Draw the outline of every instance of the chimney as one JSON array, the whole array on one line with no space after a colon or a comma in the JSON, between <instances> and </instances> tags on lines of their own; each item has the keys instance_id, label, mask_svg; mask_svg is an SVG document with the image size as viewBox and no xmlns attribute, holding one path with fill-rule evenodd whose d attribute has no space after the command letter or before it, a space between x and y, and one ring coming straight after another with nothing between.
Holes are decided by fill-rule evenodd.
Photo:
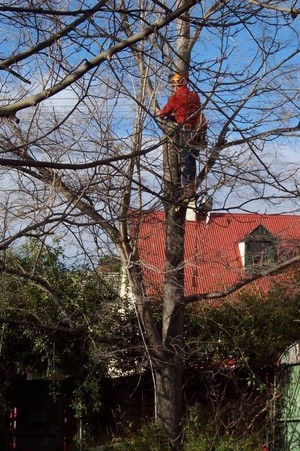
<instances>
[{"instance_id":1,"label":"chimney","mask_svg":"<svg viewBox=\"0 0 300 451\"><path fill-rule=\"evenodd\" d=\"M197 218L195 210L195 204L194 200L188 204L186 212L186 221L193 221L193 222L197 220Z\"/></svg>"}]
</instances>

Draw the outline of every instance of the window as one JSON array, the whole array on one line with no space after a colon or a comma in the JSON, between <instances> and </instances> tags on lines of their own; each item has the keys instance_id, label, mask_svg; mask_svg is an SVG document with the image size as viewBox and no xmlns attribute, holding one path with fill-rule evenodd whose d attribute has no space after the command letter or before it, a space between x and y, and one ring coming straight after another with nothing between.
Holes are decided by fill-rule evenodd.
<instances>
[{"instance_id":1,"label":"window","mask_svg":"<svg viewBox=\"0 0 300 451\"><path fill-rule=\"evenodd\" d=\"M245 246L245 270L247 274L253 274L257 273L269 268L275 265L277 261L277 239L272 235L262 226L258 226L255 230L250 233L244 240Z\"/></svg>"}]
</instances>

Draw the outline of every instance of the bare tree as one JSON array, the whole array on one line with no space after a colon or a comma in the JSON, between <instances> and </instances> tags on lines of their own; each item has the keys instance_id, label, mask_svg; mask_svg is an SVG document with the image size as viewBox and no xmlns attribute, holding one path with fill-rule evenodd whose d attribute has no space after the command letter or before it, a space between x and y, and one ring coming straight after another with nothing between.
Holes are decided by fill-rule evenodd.
<instances>
[{"instance_id":1,"label":"bare tree","mask_svg":"<svg viewBox=\"0 0 300 451\"><path fill-rule=\"evenodd\" d=\"M117 249L128 276L139 320L142 325L154 374L156 417L165 427L176 448L180 447L182 367L182 336L185 306L191 302L225 296L266 273L247 278L225 291L184 297L184 243L186 203L177 203L182 191L177 143L171 143L154 116L154 107L164 101L165 84L170 71L187 72L194 88L199 90L209 126L209 144L200 154L198 185L208 187L216 196L217 209L254 209L253 201L285 205L281 200L293 201L294 211L298 211L298 164L294 164L297 155L291 156L299 131L299 35L297 31L299 10L295 1L211 1L177 0L173 2L147 1L99 1L92 7L82 0L77 2L41 2L33 6L31 1L19 3L8 1L0 5L1 43L1 159L2 194L1 199L1 233L2 267L5 272L5 251L29 236L36 236L47 245L55 233L76 244L79 258L86 258L95 266L101 253ZM135 241L129 229L132 211L164 207L166 237L162 325L158 327L153 317L152 306L144 289L143 275ZM274 273L294 261L290 261L269 271Z\"/></svg>"}]
</instances>

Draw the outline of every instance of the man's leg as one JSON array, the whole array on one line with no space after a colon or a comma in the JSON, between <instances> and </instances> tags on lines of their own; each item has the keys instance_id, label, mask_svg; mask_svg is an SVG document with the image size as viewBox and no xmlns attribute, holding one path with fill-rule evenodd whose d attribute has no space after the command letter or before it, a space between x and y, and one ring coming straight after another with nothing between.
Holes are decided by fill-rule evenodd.
<instances>
[{"instance_id":1,"label":"man's leg","mask_svg":"<svg viewBox=\"0 0 300 451\"><path fill-rule=\"evenodd\" d=\"M196 170L196 162L195 157L191 151L189 150L183 150L181 155L182 163L182 186L187 186L185 185L193 183L195 182Z\"/></svg>"}]
</instances>

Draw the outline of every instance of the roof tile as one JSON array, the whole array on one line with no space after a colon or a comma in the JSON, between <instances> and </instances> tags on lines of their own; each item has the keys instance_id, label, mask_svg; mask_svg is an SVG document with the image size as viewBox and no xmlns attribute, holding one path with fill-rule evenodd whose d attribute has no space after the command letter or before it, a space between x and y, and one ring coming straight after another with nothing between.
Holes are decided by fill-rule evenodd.
<instances>
[{"instance_id":1,"label":"roof tile","mask_svg":"<svg viewBox=\"0 0 300 451\"><path fill-rule=\"evenodd\" d=\"M283 244L288 243L293 246L300 241L300 216L294 215L266 215L241 213L212 213L208 225L203 217L196 220L186 222L185 243L185 295L197 294L225 289L243 278L245 274L238 245L250 233L260 225L264 227ZM165 260L164 254L165 236L164 212L160 211L137 214L133 222L139 228L135 230L135 234L138 238L139 257L143 265L144 278L147 296L160 296L162 291Z\"/></svg>"}]
</instances>

